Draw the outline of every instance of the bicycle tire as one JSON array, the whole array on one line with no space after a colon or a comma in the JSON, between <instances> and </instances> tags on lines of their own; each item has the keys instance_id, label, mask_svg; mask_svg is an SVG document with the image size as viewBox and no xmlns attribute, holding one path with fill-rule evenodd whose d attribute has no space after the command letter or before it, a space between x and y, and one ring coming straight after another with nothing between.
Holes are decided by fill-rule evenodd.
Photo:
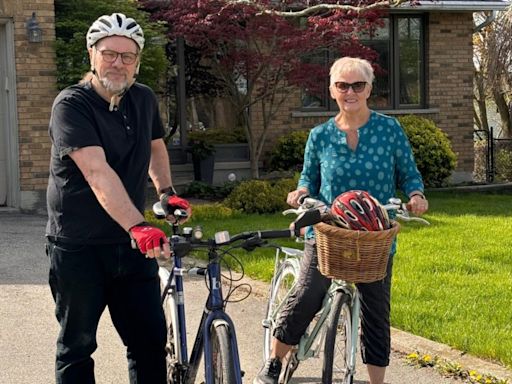
<instances>
[{"instance_id":1,"label":"bicycle tire","mask_svg":"<svg viewBox=\"0 0 512 384\"><path fill-rule=\"evenodd\" d=\"M270 357L271 347L271 342L274 330L279 313L277 310L286 298L289 292L295 284L298 278L299 270L299 264L297 259L288 259L283 261L279 267L272 284L265 318L268 324L264 328L264 361ZM283 364L279 380L279 384L285 384L289 382L298 366L299 363L297 358L295 349L292 349L289 353L283 360Z\"/></svg>"},{"instance_id":2,"label":"bicycle tire","mask_svg":"<svg viewBox=\"0 0 512 384\"><path fill-rule=\"evenodd\" d=\"M353 384L353 375L349 368L350 354L352 347L352 341L351 337L352 331L352 309L350 305L351 299L350 295L341 291L337 291L334 297L329 315L326 321L326 335L324 347L324 354L322 376L322 383L332 383Z\"/></svg>"},{"instance_id":3,"label":"bicycle tire","mask_svg":"<svg viewBox=\"0 0 512 384\"><path fill-rule=\"evenodd\" d=\"M211 347L213 358L213 364L214 384L231 384L236 383L236 376L235 369L232 358L233 358L233 352L230 337L230 330L226 324L212 325Z\"/></svg>"},{"instance_id":4,"label":"bicycle tire","mask_svg":"<svg viewBox=\"0 0 512 384\"><path fill-rule=\"evenodd\" d=\"M276 274L273 282L271 285L269 299L267 306L265 319L269 322L264 328L264 362L270 357L271 347L271 342L274 330L279 313L275 311L281 304L286 297L289 291L297 280L299 271L298 263L288 260L284 260L279 267Z\"/></svg>"},{"instance_id":5,"label":"bicycle tire","mask_svg":"<svg viewBox=\"0 0 512 384\"><path fill-rule=\"evenodd\" d=\"M167 382L170 384L183 384L183 372L178 369L180 365L179 352L179 345L178 338L179 332L177 318L177 312L176 303L174 295L170 293L163 298L162 304L165 318L167 331L166 352ZM160 267L159 269L160 285L161 293L166 288L170 273L166 268Z\"/></svg>"}]
</instances>

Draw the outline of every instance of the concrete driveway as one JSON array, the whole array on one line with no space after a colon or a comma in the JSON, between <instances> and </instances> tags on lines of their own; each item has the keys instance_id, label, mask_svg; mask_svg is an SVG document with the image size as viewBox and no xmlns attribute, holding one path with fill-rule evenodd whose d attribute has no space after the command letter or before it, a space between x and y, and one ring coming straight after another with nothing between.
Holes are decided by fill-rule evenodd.
<instances>
[{"instance_id":1,"label":"concrete driveway","mask_svg":"<svg viewBox=\"0 0 512 384\"><path fill-rule=\"evenodd\" d=\"M13 384L49 384L53 382L55 342L58 332L58 325L55 319L53 302L47 282L48 263L44 250L44 237L45 217L25 214L0 209L0 383ZM267 288L261 282L252 282L256 294L241 302L228 305L228 311L235 321L240 347L242 368L246 373L244 382L251 383L261 364L262 348L262 328L260 324L266 306L263 294ZM94 354L97 384L128 384L124 349L111 323L107 311L101 319L98 334L98 349ZM453 384L461 381L442 377L432 369L418 369L407 365L397 352L393 352L391 365L388 370L386 383L401 384ZM190 327L189 342L193 338L206 293L202 279L187 281L187 314ZM319 383L320 366L318 360L310 360L300 366L293 383ZM354 384L368 384L365 368L360 367Z\"/></svg>"}]
</instances>

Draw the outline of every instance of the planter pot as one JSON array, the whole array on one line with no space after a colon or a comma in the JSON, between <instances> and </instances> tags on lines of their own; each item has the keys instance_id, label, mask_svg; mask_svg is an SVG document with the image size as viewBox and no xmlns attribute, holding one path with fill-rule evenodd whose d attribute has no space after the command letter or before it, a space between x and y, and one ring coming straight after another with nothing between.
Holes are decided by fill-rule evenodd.
<instances>
[{"instance_id":1,"label":"planter pot","mask_svg":"<svg viewBox=\"0 0 512 384\"><path fill-rule=\"evenodd\" d=\"M169 146L168 149L168 153L171 165L174 164L186 164L188 155L186 151L182 148L177 146Z\"/></svg>"},{"instance_id":2,"label":"planter pot","mask_svg":"<svg viewBox=\"0 0 512 384\"><path fill-rule=\"evenodd\" d=\"M215 162L228 162L249 161L249 147L247 143L233 143L231 144L214 144L215 152Z\"/></svg>"},{"instance_id":3,"label":"planter pot","mask_svg":"<svg viewBox=\"0 0 512 384\"><path fill-rule=\"evenodd\" d=\"M194 176L194 180L204 182L210 185L214 184L213 183L213 179L215 159L214 154L203 159L199 159L195 157L193 157Z\"/></svg>"}]
</instances>

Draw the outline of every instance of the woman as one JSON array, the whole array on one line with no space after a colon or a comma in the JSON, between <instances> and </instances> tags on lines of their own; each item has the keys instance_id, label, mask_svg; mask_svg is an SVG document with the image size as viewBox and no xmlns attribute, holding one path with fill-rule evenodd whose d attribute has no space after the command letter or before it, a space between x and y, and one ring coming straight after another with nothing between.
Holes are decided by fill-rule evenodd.
<instances>
[{"instance_id":1,"label":"woman","mask_svg":"<svg viewBox=\"0 0 512 384\"><path fill-rule=\"evenodd\" d=\"M409 206L413 214L423 214L428 208L428 202L423 193L424 185L416 166L409 142L397 120L369 109L367 101L371 93L374 76L372 65L364 59L346 57L336 60L330 70L330 95L338 104L339 114L311 130L306 146L303 170L296 190L288 194L287 203L297 208L299 199L304 193L330 204L340 194L349 190L366 190L382 203L395 196L397 187L410 197ZM317 257L313 229L308 227L301 271L296 291L287 302L274 333L271 356L255 379L253 384L276 384L281 370L281 360L292 347L297 344L312 319L321 306L323 298L330 283L329 279L320 274L317 268ZM384 384L385 368L389 365L390 343L390 293L392 262L395 250L393 246L387 268L388 274L383 280L371 283L357 284L361 297L361 348L363 361L367 366L371 384Z\"/></svg>"}]
</instances>

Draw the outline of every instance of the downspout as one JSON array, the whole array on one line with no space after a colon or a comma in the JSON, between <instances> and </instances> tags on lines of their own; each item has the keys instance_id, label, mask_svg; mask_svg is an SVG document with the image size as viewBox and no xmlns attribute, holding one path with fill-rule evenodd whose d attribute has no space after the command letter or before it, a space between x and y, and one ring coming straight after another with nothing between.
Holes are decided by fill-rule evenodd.
<instances>
[{"instance_id":1,"label":"downspout","mask_svg":"<svg viewBox=\"0 0 512 384\"><path fill-rule=\"evenodd\" d=\"M497 11L496 10L492 10L491 12L486 18L483 22L478 25L474 27L474 33L480 32L483 28L490 24L495 20L497 13Z\"/></svg>"}]
</instances>

